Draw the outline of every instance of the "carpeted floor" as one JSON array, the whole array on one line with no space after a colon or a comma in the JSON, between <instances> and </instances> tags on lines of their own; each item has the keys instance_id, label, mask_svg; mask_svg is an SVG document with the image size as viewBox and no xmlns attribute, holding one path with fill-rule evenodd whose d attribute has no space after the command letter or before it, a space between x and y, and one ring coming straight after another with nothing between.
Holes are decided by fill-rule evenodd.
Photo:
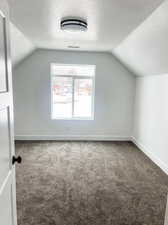
<instances>
[{"instance_id":1,"label":"carpeted floor","mask_svg":"<svg viewBox=\"0 0 168 225\"><path fill-rule=\"evenodd\" d=\"M16 142L16 152L22 156L23 160L22 164L17 166L17 189L18 225L163 225L166 201L166 196L168 192L168 177L141 152L132 143L126 142L53 142L46 141L44 142Z\"/></svg>"}]
</instances>

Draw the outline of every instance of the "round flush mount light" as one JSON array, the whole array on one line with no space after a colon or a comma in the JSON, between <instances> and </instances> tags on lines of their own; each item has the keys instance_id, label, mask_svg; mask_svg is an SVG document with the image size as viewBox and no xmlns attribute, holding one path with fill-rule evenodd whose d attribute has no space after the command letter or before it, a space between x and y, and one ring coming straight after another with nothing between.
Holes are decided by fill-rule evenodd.
<instances>
[{"instance_id":1,"label":"round flush mount light","mask_svg":"<svg viewBox=\"0 0 168 225\"><path fill-rule=\"evenodd\" d=\"M67 19L63 19L61 22L61 29L65 31L78 32L82 32L87 31L87 23L86 21L82 19L72 18L65 18Z\"/></svg>"}]
</instances>

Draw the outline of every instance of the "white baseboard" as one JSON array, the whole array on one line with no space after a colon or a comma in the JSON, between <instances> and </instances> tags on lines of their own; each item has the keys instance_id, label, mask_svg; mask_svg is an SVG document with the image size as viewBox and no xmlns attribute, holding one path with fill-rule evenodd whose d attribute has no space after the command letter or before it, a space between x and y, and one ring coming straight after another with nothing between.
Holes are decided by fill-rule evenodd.
<instances>
[{"instance_id":1,"label":"white baseboard","mask_svg":"<svg viewBox=\"0 0 168 225\"><path fill-rule=\"evenodd\" d=\"M143 144L139 142L136 138L132 136L131 139L132 142L145 154L159 167L168 175L168 166L159 158L153 154L151 149L148 149L150 148L143 145Z\"/></svg>"},{"instance_id":2,"label":"white baseboard","mask_svg":"<svg viewBox=\"0 0 168 225\"><path fill-rule=\"evenodd\" d=\"M15 140L71 140L77 140L82 141L86 140L95 141L129 141L131 140L130 136L119 136L101 135L16 135L15 138Z\"/></svg>"}]
</instances>

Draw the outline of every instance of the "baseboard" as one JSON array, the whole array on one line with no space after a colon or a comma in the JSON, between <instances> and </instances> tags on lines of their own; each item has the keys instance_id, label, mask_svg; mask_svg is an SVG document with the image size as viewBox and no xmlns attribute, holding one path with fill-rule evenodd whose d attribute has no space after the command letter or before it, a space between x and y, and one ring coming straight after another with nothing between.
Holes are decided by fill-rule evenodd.
<instances>
[{"instance_id":1,"label":"baseboard","mask_svg":"<svg viewBox=\"0 0 168 225\"><path fill-rule=\"evenodd\" d=\"M165 172L168 176L168 166L159 158L155 156L152 152L152 150L151 150L138 141L135 137L132 136L131 139L132 142L145 154L159 167L161 168L163 172Z\"/></svg>"},{"instance_id":2,"label":"baseboard","mask_svg":"<svg viewBox=\"0 0 168 225\"><path fill-rule=\"evenodd\" d=\"M75 140L82 141L86 140L95 141L129 141L131 140L130 136L119 136L101 135L16 135L15 138L15 140L70 140L68 141Z\"/></svg>"}]
</instances>

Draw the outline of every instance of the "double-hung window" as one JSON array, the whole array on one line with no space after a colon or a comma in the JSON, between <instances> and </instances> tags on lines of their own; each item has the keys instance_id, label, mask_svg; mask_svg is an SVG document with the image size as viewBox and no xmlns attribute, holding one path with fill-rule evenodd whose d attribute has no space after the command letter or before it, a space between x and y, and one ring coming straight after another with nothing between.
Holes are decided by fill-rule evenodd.
<instances>
[{"instance_id":1,"label":"double-hung window","mask_svg":"<svg viewBox=\"0 0 168 225\"><path fill-rule=\"evenodd\" d=\"M51 63L51 84L52 106L51 112L52 114L52 119L72 119L90 120L94 120L94 104L95 70L95 65L89 65L59 64Z\"/></svg>"}]
</instances>

